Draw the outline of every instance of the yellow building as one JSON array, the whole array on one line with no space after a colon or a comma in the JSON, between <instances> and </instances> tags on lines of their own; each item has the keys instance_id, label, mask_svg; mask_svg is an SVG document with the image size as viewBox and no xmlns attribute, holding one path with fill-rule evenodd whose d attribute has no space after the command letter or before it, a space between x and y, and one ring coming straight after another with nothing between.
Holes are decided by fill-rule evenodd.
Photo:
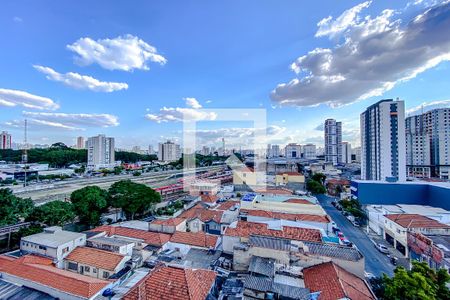
<instances>
[{"instance_id":1,"label":"yellow building","mask_svg":"<svg viewBox=\"0 0 450 300\"><path fill-rule=\"evenodd\" d=\"M276 175L275 182L277 186L283 185L296 184L304 184L305 182L305 176L297 172L281 172Z\"/></svg>"}]
</instances>

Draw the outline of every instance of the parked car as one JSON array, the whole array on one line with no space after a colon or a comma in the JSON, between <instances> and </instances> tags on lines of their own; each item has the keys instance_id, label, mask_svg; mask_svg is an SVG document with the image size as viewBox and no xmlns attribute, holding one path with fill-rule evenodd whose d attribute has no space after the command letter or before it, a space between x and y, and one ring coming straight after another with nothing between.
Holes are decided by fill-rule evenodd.
<instances>
[{"instance_id":1,"label":"parked car","mask_svg":"<svg viewBox=\"0 0 450 300\"><path fill-rule=\"evenodd\" d=\"M360 227L360 225L357 221L353 221L352 224L356 227Z\"/></svg>"},{"instance_id":2,"label":"parked car","mask_svg":"<svg viewBox=\"0 0 450 300\"><path fill-rule=\"evenodd\" d=\"M349 240L344 238L342 241L345 246L352 247L353 245L353 243L349 241Z\"/></svg>"},{"instance_id":3,"label":"parked car","mask_svg":"<svg viewBox=\"0 0 450 300\"><path fill-rule=\"evenodd\" d=\"M378 249L377 250L384 254L388 254L389 252L388 248L382 244L377 244L374 246Z\"/></svg>"},{"instance_id":4,"label":"parked car","mask_svg":"<svg viewBox=\"0 0 450 300\"><path fill-rule=\"evenodd\" d=\"M336 201L332 201L331 204L334 206L336 206Z\"/></svg>"}]
</instances>

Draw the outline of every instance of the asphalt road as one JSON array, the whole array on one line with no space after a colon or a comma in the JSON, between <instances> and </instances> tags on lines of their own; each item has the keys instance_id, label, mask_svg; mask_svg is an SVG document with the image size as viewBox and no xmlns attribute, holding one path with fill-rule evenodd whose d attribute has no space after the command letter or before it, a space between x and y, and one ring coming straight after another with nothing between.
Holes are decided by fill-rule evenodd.
<instances>
[{"instance_id":1,"label":"asphalt road","mask_svg":"<svg viewBox=\"0 0 450 300\"><path fill-rule=\"evenodd\" d=\"M387 256L381 253L375 248L373 243L365 233L360 229L352 225L350 221L330 203L335 199L325 195L319 195L318 199L320 203L325 210L344 234L346 238L356 245L359 250L365 257L365 267L366 271L376 276L380 276L384 273L390 276L393 276L393 271L394 267Z\"/></svg>"}]
</instances>

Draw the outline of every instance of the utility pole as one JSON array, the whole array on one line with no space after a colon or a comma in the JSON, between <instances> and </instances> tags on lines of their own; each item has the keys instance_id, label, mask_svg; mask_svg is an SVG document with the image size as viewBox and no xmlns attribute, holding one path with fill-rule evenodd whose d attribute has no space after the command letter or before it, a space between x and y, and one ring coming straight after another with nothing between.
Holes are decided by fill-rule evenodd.
<instances>
[{"instance_id":1,"label":"utility pole","mask_svg":"<svg viewBox=\"0 0 450 300\"><path fill-rule=\"evenodd\" d=\"M24 143L22 151L22 163L24 166L24 187L28 186L27 185L27 171L28 165L27 167L28 157L28 152L27 132L27 119L25 119L24 124Z\"/></svg>"}]
</instances>

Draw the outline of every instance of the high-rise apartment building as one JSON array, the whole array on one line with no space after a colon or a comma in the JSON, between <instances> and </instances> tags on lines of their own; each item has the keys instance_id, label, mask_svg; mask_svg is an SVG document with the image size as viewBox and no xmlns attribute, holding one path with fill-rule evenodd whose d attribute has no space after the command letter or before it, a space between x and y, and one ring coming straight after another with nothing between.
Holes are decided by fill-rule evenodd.
<instances>
[{"instance_id":1,"label":"high-rise apartment building","mask_svg":"<svg viewBox=\"0 0 450 300\"><path fill-rule=\"evenodd\" d=\"M294 159L301 158L301 145L295 143L291 143L285 146L285 157L288 159Z\"/></svg>"},{"instance_id":2,"label":"high-rise apartment building","mask_svg":"<svg viewBox=\"0 0 450 300\"><path fill-rule=\"evenodd\" d=\"M0 149L11 149L12 147L12 139L11 134L5 131L2 131L0 134Z\"/></svg>"},{"instance_id":3,"label":"high-rise apartment building","mask_svg":"<svg viewBox=\"0 0 450 300\"><path fill-rule=\"evenodd\" d=\"M408 176L413 177L425 178L436 177L443 179L449 179L450 171L450 108L439 108L417 115L408 117L405 121L406 135L406 158L407 172Z\"/></svg>"},{"instance_id":4,"label":"high-rise apartment building","mask_svg":"<svg viewBox=\"0 0 450 300\"><path fill-rule=\"evenodd\" d=\"M404 181L406 178L406 161L405 138L405 120L404 101L386 99L378 102L368 107L360 116L361 148L361 178L364 180L395 180Z\"/></svg>"},{"instance_id":5,"label":"high-rise apartment building","mask_svg":"<svg viewBox=\"0 0 450 300\"><path fill-rule=\"evenodd\" d=\"M275 158L280 156L280 146L278 145L274 145L268 144L267 153L268 154L266 154L268 158Z\"/></svg>"},{"instance_id":6,"label":"high-rise apartment building","mask_svg":"<svg viewBox=\"0 0 450 300\"><path fill-rule=\"evenodd\" d=\"M351 159L352 151L351 144L348 142L342 142L342 149L341 162L345 164L348 164L352 162L352 157Z\"/></svg>"},{"instance_id":7,"label":"high-rise apartment building","mask_svg":"<svg viewBox=\"0 0 450 300\"><path fill-rule=\"evenodd\" d=\"M316 145L312 144L307 144L303 146L303 158L308 159L316 159L317 156L316 151Z\"/></svg>"},{"instance_id":8,"label":"high-rise apartment building","mask_svg":"<svg viewBox=\"0 0 450 300\"><path fill-rule=\"evenodd\" d=\"M324 124L325 152L325 161L333 163L335 165L341 163L342 153L342 122L337 122L333 119L327 119Z\"/></svg>"},{"instance_id":9,"label":"high-rise apartment building","mask_svg":"<svg viewBox=\"0 0 450 300\"><path fill-rule=\"evenodd\" d=\"M164 143L159 143L158 160L163 161L175 161L181 158L181 152L180 145L174 143L170 141L168 141Z\"/></svg>"},{"instance_id":10,"label":"high-rise apartment building","mask_svg":"<svg viewBox=\"0 0 450 300\"><path fill-rule=\"evenodd\" d=\"M79 149L84 149L86 145L84 137L80 136L78 138L77 136L77 141L76 148Z\"/></svg>"},{"instance_id":11,"label":"high-rise apartment building","mask_svg":"<svg viewBox=\"0 0 450 300\"><path fill-rule=\"evenodd\" d=\"M112 167L115 163L115 143L114 138L103 135L97 135L99 136L89 137L87 142L88 156L88 169L92 169L97 170L103 168L108 168Z\"/></svg>"}]
</instances>

